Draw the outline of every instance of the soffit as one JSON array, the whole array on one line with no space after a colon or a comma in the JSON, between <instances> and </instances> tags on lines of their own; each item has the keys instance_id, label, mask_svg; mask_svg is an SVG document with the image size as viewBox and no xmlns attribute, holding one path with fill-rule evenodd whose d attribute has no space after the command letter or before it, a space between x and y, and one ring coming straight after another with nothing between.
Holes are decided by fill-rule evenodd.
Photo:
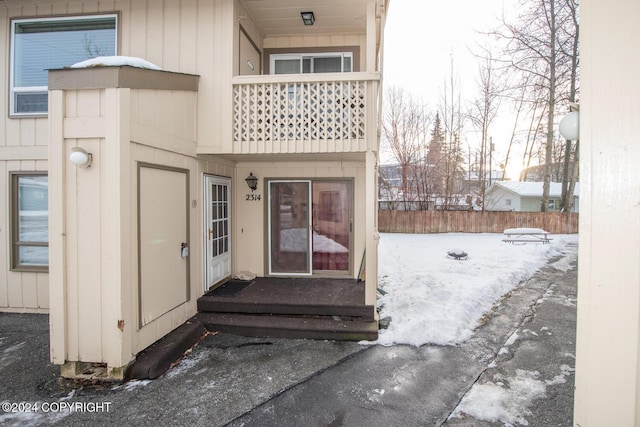
<instances>
[{"instance_id":1,"label":"soffit","mask_svg":"<svg viewBox=\"0 0 640 427\"><path fill-rule=\"evenodd\" d=\"M279 36L307 34L364 34L366 30L366 0L325 0L321 1L311 0L239 0L240 4L245 7L252 20L260 30L264 38ZM300 12L314 11L315 23L311 26L305 26L301 20Z\"/></svg>"}]
</instances>

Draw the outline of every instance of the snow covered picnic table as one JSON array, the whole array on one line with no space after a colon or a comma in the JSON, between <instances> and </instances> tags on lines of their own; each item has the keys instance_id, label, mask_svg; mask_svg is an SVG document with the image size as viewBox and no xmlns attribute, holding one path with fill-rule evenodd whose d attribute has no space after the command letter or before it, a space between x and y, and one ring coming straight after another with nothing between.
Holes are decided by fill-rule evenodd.
<instances>
[{"instance_id":1,"label":"snow covered picnic table","mask_svg":"<svg viewBox=\"0 0 640 427\"><path fill-rule=\"evenodd\" d=\"M513 243L541 243L545 244L550 242L549 235L551 233L539 228L510 228L503 231L504 238L502 242Z\"/></svg>"}]
</instances>

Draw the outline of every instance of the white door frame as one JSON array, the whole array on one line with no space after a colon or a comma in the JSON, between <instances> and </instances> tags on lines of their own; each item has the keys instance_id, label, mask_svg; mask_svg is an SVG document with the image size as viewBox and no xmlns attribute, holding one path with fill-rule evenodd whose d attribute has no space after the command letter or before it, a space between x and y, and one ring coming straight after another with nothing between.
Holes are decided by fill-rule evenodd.
<instances>
[{"instance_id":1,"label":"white door frame","mask_svg":"<svg viewBox=\"0 0 640 427\"><path fill-rule=\"evenodd\" d=\"M231 178L221 176L204 174L204 178L203 213L204 224L203 228L204 234L203 238L204 272L204 288L206 292L212 286L231 275ZM223 200L217 201L214 209L214 198L211 191L213 186L225 188L227 195ZM217 244L222 245L214 247L214 240L218 240Z\"/></svg>"}]
</instances>

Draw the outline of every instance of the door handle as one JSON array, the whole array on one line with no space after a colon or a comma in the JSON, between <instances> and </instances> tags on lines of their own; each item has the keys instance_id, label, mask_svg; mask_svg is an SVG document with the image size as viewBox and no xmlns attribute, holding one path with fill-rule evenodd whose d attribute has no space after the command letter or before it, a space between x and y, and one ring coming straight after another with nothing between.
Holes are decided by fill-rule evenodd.
<instances>
[{"instance_id":1,"label":"door handle","mask_svg":"<svg viewBox=\"0 0 640 427\"><path fill-rule=\"evenodd\" d=\"M181 257L184 258L188 257L189 256L189 252L188 243L184 242L182 242L181 245Z\"/></svg>"}]
</instances>

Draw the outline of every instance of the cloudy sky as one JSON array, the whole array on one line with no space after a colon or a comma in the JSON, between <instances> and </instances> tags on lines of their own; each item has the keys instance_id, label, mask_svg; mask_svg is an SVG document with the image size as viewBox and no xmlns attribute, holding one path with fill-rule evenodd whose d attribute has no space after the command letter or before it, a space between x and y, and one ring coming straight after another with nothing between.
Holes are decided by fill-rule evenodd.
<instances>
[{"instance_id":1,"label":"cloudy sky","mask_svg":"<svg viewBox=\"0 0 640 427\"><path fill-rule=\"evenodd\" d=\"M472 99L477 92L478 63L472 52L489 43L488 37L480 33L497 26L504 7L509 15L513 7L514 0L450 0L439 2L429 2L422 0L391 0L385 33L384 79L385 89L393 86L402 88L428 105L431 110L435 111L439 105L445 85L450 85L451 63L453 59L454 78L458 80L463 98ZM496 147L495 158L498 159L506 153L507 146L513 119L507 109L496 122L492 134ZM471 131L467 136L473 146L477 137Z\"/></svg>"},{"instance_id":2,"label":"cloudy sky","mask_svg":"<svg viewBox=\"0 0 640 427\"><path fill-rule=\"evenodd\" d=\"M390 5L385 35L385 84L405 87L423 97L428 104L436 104L441 92L444 80L449 77L450 59L453 55L454 66L463 86L472 85L478 69L471 51L478 43L483 44L487 37L477 32L496 26L496 19L500 16L503 4L503 0L450 0L435 3L422 0L393 0ZM467 90L475 89L469 86Z\"/></svg>"}]
</instances>

